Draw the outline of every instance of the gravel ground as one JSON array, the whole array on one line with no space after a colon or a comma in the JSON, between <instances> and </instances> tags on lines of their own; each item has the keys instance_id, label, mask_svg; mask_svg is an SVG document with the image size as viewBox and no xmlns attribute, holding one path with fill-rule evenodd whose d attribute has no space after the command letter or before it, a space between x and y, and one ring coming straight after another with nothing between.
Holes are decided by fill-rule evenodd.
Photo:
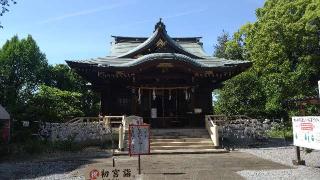
<instances>
[{"instance_id":1,"label":"gravel ground","mask_svg":"<svg viewBox=\"0 0 320 180\"><path fill-rule=\"evenodd\" d=\"M294 169L276 170L249 170L239 171L238 174L239 174L247 179L316 179L320 179L320 151L314 151L310 153L306 154L305 152L301 151L301 158L306 161L306 166L295 166L292 164L292 160L295 159L295 146L288 146L286 147L280 147L264 148L244 149L240 149L241 152L246 152L257 156L266 159L286 165L290 166L295 167Z\"/></svg>"}]
</instances>

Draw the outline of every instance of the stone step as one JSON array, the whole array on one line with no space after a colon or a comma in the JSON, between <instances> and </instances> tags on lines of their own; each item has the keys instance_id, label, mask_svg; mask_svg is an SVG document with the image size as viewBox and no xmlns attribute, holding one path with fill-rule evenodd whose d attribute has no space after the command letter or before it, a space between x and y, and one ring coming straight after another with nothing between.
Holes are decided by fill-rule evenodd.
<instances>
[{"instance_id":1,"label":"stone step","mask_svg":"<svg viewBox=\"0 0 320 180\"><path fill-rule=\"evenodd\" d=\"M149 138L154 139L178 139L193 138L210 138L209 134L207 134L205 135L191 136L192 135L188 136L174 136L162 135L152 136Z\"/></svg>"},{"instance_id":2,"label":"stone step","mask_svg":"<svg viewBox=\"0 0 320 180\"><path fill-rule=\"evenodd\" d=\"M152 147L165 146L181 146L185 147L195 145L211 146L213 146L213 143L209 141L205 141L201 142L153 142L149 145Z\"/></svg>"},{"instance_id":3,"label":"stone step","mask_svg":"<svg viewBox=\"0 0 320 180\"><path fill-rule=\"evenodd\" d=\"M151 150L169 150L184 149L214 149L214 146L212 145L197 145L181 146L179 145L175 146L171 145L173 146L151 146Z\"/></svg>"},{"instance_id":4,"label":"stone step","mask_svg":"<svg viewBox=\"0 0 320 180\"><path fill-rule=\"evenodd\" d=\"M224 149L215 149L209 148L211 149L184 149L166 150L152 150L151 149L150 154L209 154L224 153L228 153L230 152ZM116 151L115 156L128 156L128 151Z\"/></svg>"},{"instance_id":5,"label":"stone step","mask_svg":"<svg viewBox=\"0 0 320 180\"><path fill-rule=\"evenodd\" d=\"M151 139L151 142L196 142L194 141L198 142L202 142L205 141L203 142L210 141L210 142L212 141L208 138L177 138L179 139L174 138L170 139L171 138L158 138L154 139Z\"/></svg>"},{"instance_id":6,"label":"stone step","mask_svg":"<svg viewBox=\"0 0 320 180\"><path fill-rule=\"evenodd\" d=\"M209 132L205 129L201 128L202 129L152 129L151 131L151 135L154 136L159 136L157 135L166 136L196 136L207 135L208 133Z\"/></svg>"},{"instance_id":7,"label":"stone step","mask_svg":"<svg viewBox=\"0 0 320 180\"><path fill-rule=\"evenodd\" d=\"M201 132L171 132L155 133L152 132L149 134L154 135L179 135L183 136L196 135L201 135L208 134L208 131L205 131Z\"/></svg>"}]
</instances>

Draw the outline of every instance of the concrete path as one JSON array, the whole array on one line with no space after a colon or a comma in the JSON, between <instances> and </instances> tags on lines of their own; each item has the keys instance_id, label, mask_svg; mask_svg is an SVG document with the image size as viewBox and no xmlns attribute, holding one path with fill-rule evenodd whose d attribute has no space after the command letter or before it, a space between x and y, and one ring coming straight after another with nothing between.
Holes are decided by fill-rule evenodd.
<instances>
[{"instance_id":1,"label":"concrete path","mask_svg":"<svg viewBox=\"0 0 320 180\"><path fill-rule=\"evenodd\" d=\"M142 168L142 172L141 179L148 179L152 180L163 179L197 179L201 180L224 179L242 179L242 177L235 172L245 170L255 170L278 169L288 169L293 168L270 161L262 159L250 154L241 152L230 152L232 153L212 154L191 154L169 155L149 155L141 156ZM112 167L112 158L97 159L94 164L87 165L81 169L72 172L72 176L78 177L84 175L84 168L103 167ZM130 167L137 168L138 157L118 156L116 160L116 167Z\"/></svg>"}]
</instances>

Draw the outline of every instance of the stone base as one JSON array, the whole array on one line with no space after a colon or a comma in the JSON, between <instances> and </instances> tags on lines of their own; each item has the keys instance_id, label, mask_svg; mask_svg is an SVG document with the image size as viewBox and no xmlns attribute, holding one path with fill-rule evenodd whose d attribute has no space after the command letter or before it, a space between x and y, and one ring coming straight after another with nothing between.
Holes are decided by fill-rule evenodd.
<instances>
[{"instance_id":1,"label":"stone base","mask_svg":"<svg viewBox=\"0 0 320 180\"><path fill-rule=\"evenodd\" d=\"M299 160L301 161L296 160L292 160L293 165L306 165L304 160Z\"/></svg>"}]
</instances>

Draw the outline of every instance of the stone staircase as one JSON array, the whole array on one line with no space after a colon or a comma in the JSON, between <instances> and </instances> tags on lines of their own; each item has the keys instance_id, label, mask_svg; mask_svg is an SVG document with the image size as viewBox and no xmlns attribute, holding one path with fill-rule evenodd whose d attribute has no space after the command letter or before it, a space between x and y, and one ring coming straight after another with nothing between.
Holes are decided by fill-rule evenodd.
<instances>
[{"instance_id":1,"label":"stone staircase","mask_svg":"<svg viewBox=\"0 0 320 180\"><path fill-rule=\"evenodd\" d=\"M216 148L210 138L207 129L151 129L151 153L172 152L182 153L184 152L188 153L207 152L216 151Z\"/></svg>"},{"instance_id":2,"label":"stone staircase","mask_svg":"<svg viewBox=\"0 0 320 180\"><path fill-rule=\"evenodd\" d=\"M150 152L152 154L192 154L215 153L226 153L229 152L223 149L219 149L215 146L210 138L209 134L207 130L203 128L196 129L151 129L151 133ZM124 151L117 151L115 155L128 155L128 133L126 130L124 138Z\"/></svg>"}]
</instances>

